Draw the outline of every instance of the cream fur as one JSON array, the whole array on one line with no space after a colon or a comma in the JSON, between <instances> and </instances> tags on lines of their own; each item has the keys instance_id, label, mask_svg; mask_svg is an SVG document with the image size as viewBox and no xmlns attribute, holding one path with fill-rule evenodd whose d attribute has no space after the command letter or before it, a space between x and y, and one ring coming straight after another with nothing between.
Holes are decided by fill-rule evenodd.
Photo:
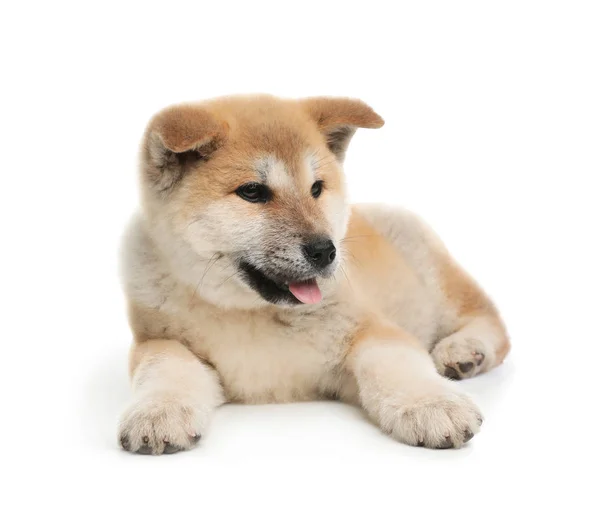
<instances>
[{"instance_id":1,"label":"cream fur","mask_svg":"<svg viewBox=\"0 0 600 519\"><path fill-rule=\"evenodd\" d=\"M195 107L193 112L177 111L173 120L163 113L149 127L145 145L151 148L142 158L143 209L131 224L124 241L123 282L130 304L130 320L135 339L131 363L134 397L120 424L119 437L124 449L157 454L190 448L204 431L213 410L223 402L265 403L337 398L360 406L381 429L407 444L441 448L460 446L480 430L481 412L456 384L439 375L464 378L490 369L504 359L509 347L503 324L489 299L449 256L442 243L420 219L405 211L381 206L347 206L340 161L347 142L328 143L333 137L349 140L353 132L334 132L331 127L375 127L383 121L361 102L345 100L290 101L259 97L218 99ZM300 262L303 231L330 235L339 252L328 277L318 278L324 301L315 305L284 306L268 303L245 283L236 265L241 255L259 267ZM198 111L203 110L198 125L225 129L207 162L194 163L192 173L169 172L177 182L165 195L164 181L156 175L172 166L162 166L160 154L195 148L193 141L176 144L194 128L203 147L213 139L194 126ZM271 205L256 207L229 193L246 181L265 181L276 191ZM298 149L284 149L290 139L279 144L259 139L261 130L269 137L275 126L298 137ZM313 179L324 177L326 192L315 202L309 195ZM182 119L187 124L185 133L177 126ZM231 182L219 192L214 184Z\"/></svg>"}]
</instances>

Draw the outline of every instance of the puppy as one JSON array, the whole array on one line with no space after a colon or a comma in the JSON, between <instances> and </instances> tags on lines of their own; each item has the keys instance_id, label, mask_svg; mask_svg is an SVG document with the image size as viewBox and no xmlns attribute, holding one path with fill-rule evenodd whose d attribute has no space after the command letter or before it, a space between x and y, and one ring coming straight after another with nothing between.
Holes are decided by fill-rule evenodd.
<instances>
[{"instance_id":1,"label":"puppy","mask_svg":"<svg viewBox=\"0 0 600 519\"><path fill-rule=\"evenodd\" d=\"M134 396L120 423L118 438L124 450L145 454L171 453L192 448L203 434L216 407L226 402L258 403L337 399L362 407L374 424L403 443L432 448L460 447L478 433L483 417L474 403L450 380L472 377L501 363L510 348L505 328L494 306L474 281L454 262L438 238L414 214L378 206L350 206L347 201L342 168L345 151L357 128L381 128L384 120L362 101L340 98L280 99L268 96L224 98L167 108L150 120L141 149L141 211L127 231L124 246L123 276L134 340L129 362Z\"/></svg>"}]
</instances>

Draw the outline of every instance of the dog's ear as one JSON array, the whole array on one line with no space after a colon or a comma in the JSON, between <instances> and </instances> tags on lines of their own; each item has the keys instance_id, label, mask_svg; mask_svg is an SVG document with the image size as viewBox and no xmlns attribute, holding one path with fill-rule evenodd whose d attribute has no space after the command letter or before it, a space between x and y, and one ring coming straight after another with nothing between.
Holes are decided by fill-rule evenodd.
<instances>
[{"instance_id":1,"label":"dog's ear","mask_svg":"<svg viewBox=\"0 0 600 519\"><path fill-rule=\"evenodd\" d=\"M384 125L384 120L367 104L357 99L329 97L317 97L300 100L302 106L316 123L324 137L330 150L335 154L339 161L343 161L349 142L357 128L379 128Z\"/></svg>"},{"instance_id":2,"label":"dog's ear","mask_svg":"<svg viewBox=\"0 0 600 519\"><path fill-rule=\"evenodd\" d=\"M228 127L224 121L220 121L203 107L191 105L181 105L168 108L157 114L150 123L147 130L143 150L147 176L160 192L171 188L191 169L198 166L200 162L208 160L212 154L220 147L226 138Z\"/></svg>"}]
</instances>

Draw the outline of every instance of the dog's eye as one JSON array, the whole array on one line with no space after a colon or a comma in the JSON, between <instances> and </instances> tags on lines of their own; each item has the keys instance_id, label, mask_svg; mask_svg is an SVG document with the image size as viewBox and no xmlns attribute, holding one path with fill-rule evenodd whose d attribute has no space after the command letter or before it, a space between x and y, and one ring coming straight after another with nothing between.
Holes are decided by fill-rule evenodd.
<instances>
[{"instance_id":1,"label":"dog's eye","mask_svg":"<svg viewBox=\"0 0 600 519\"><path fill-rule=\"evenodd\" d=\"M270 192L267 186L257 183L249 183L241 186L236 190L236 194L245 200L249 202L256 203L264 203L268 201L270 197Z\"/></svg>"},{"instance_id":2,"label":"dog's eye","mask_svg":"<svg viewBox=\"0 0 600 519\"><path fill-rule=\"evenodd\" d=\"M311 189L311 193L314 198L317 198L321 195L323 187L324 182L322 181L317 181L312 185Z\"/></svg>"}]
</instances>

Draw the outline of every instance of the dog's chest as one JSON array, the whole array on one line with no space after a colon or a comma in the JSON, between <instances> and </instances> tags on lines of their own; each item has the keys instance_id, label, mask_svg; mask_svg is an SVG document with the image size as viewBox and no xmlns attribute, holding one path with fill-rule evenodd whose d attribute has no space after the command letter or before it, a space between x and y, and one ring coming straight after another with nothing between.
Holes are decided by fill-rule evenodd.
<instances>
[{"instance_id":1,"label":"dog's chest","mask_svg":"<svg viewBox=\"0 0 600 519\"><path fill-rule=\"evenodd\" d=\"M336 390L344 347L344 338L354 322L349 312L341 312L336 308L329 308L302 316L258 313L214 316L196 315L193 333L189 334L191 348L216 367L229 400L257 403L313 400L328 392Z\"/></svg>"}]
</instances>

